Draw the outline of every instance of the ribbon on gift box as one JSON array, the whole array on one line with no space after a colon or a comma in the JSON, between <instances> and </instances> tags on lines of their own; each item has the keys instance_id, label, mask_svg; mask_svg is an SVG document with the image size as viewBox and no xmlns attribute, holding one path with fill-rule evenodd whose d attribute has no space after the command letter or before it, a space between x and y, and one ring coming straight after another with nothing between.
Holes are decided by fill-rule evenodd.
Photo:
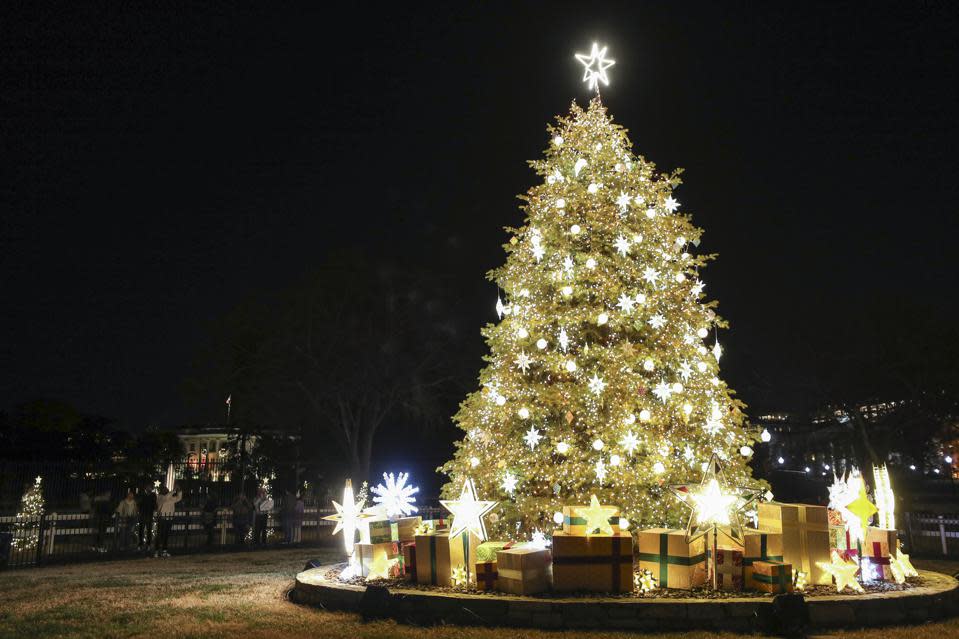
<instances>
[{"instance_id":1,"label":"ribbon on gift box","mask_svg":"<svg viewBox=\"0 0 959 639\"><path fill-rule=\"evenodd\" d=\"M619 565L626 563L632 564L633 559L631 555L622 555L622 537L615 536L611 538L612 544L612 555L585 556L577 556L553 557L553 565L604 565L609 564L612 569L612 592L618 592L621 585Z\"/></svg>"},{"instance_id":2,"label":"ribbon on gift box","mask_svg":"<svg viewBox=\"0 0 959 639\"><path fill-rule=\"evenodd\" d=\"M652 553L638 553L638 559L641 561L646 561L658 563L660 572L658 580L659 582L659 587L664 588L668 587L668 565L672 565L691 566L704 561L706 556L705 553L689 557L677 556L672 556L668 555L668 547L669 533L674 531L667 531L659 534L660 542L660 551L658 554Z\"/></svg>"},{"instance_id":3,"label":"ribbon on gift box","mask_svg":"<svg viewBox=\"0 0 959 639\"><path fill-rule=\"evenodd\" d=\"M742 562L743 567L752 565L754 561L772 561L783 562L783 556L770 556L768 553L768 533L758 533L760 540L760 556L756 557L748 557L744 556Z\"/></svg>"},{"instance_id":4,"label":"ribbon on gift box","mask_svg":"<svg viewBox=\"0 0 959 639\"><path fill-rule=\"evenodd\" d=\"M872 542L872 554L869 558L872 563L881 566L889 566L891 562L889 555L883 556L882 553L882 546L881 542ZM889 572L884 567L881 571L884 577Z\"/></svg>"},{"instance_id":5,"label":"ribbon on gift box","mask_svg":"<svg viewBox=\"0 0 959 639\"><path fill-rule=\"evenodd\" d=\"M476 566L476 577L478 586L482 582L482 589L489 590L493 588L498 577L498 573L494 566L496 562L478 562Z\"/></svg>"},{"instance_id":6,"label":"ribbon on gift box","mask_svg":"<svg viewBox=\"0 0 959 639\"><path fill-rule=\"evenodd\" d=\"M769 575L753 572L752 577L755 581L776 586L778 586L780 592L787 592L787 588L792 582L791 568L786 571L786 565L779 564L777 574Z\"/></svg>"}]
</instances>

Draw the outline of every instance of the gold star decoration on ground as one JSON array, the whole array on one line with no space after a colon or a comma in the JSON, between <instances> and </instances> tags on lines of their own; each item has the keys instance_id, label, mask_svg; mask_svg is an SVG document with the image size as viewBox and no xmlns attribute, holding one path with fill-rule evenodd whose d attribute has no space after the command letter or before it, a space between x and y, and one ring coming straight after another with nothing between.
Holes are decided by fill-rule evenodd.
<instances>
[{"instance_id":1,"label":"gold star decoration on ground","mask_svg":"<svg viewBox=\"0 0 959 639\"><path fill-rule=\"evenodd\" d=\"M718 461L718 457L714 454L699 485L686 484L674 485L669 488L677 498L689 508L691 512L687 527L687 539L693 541L715 529L740 544L744 538L741 514L758 499L762 489L753 487L731 487L726 480Z\"/></svg>"},{"instance_id":2,"label":"gold star decoration on ground","mask_svg":"<svg viewBox=\"0 0 959 639\"><path fill-rule=\"evenodd\" d=\"M600 49L597 43L593 43L591 51L589 55L583 54L575 54L576 59L585 66L585 73L582 80L587 83L589 89L595 89L598 91L600 81L605 85L609 85L609 79L606 70L615 64L614 60L605 58L608 48L607 46Z\"/></svg>"},{"instance_id":3,"label":"gold star decoration on ground","mask_svg":"<svg viewBox=\"0 0 959 639\"><path fill-rule=\"evenodd\" d=\"M863 588L856 579L856 574L860 567L856 563L848 562L840 556L836 550L833 550L831 556L831 562L818 562L819 567L824 571L832 575L835 581L837 592L842 592L846 586L856 592L864 592Z\"/></svg>"},{"instance_id":4,"label":"gold star decoration on ground","mask_svg":"<svg viewBox=\"0 0 959 639\"><path fill-rule=\"evenodd\" d=\"M901 584L905 582L905 574L896 556L890 556L890 564L889 564L893 579L897 584Z\"/></svg>"},{"instance_id":5,"label":"gold star decoration on ground","mask_svg":"<svg viewBox=\"0 0 959 639\"><path fill-rule=\"evenodd\" d=\"M795 571L794 584L794 589L798 591L804 591L808 583L808 576L806 572L800 571Z\"/></svg>"},{"instance_id":6,"label":"gold star decoration on ground","mask_svg":"<svg viewBox=\"0 0 959 639\"><path fill-rule=\"evenodd\" d=\"M865 482L861 480L859 483L859 492L856 499L846 504L845 508L859 519L862 527L863 535L870 524L871 517L879 511L874 504L870 502L866 493Z\"/></svg>"},{"instance_id":7,"label":"gold star decoration on ground","mask_svg":"<svg viewBox=\"0 0 959 639\"><path fill-rule=\"evenodd\" d=\"M367 581L378 579L385 579L389 577L390 571L397 562L396 558L390 558L384 553L377 555L371 564L370 569L366 578Z\"/></svg>"},{"instance_id":8,"label":"gold star decoration on ground","mask_svg":"<svg viewBox=\"0 0 959 639\"><path fill-rule=\"evenodd\" d=\"M901 543L900 542L898 550L895 556L895 561L902 570L904 577L918 577L919 575L918 571L912 565L908 555L902 551Z\"/></svg>"},{"instance_id":9,"label":"gold star decoration on ground","mask_svg":"<svg viewBox=\"0 0 959 639\"><path fill-rule=\"evenodd\" d=\"M608 535L612 534L612 527L608 519L616 514L618 508L607 506L602 506L595 494L591 496L591 502L589 507L580 511L586 520L586 529L587 535L592 534L604 534Z\"/></svg>"},{"instance_id":10,"label":"gold star decoration on ground","mask_svg":"<svg viewBox=\"0 0 959 639\"><path fill-rule=\"evenodd\" d=\"M453 516L450 528L450 538L452 539L467 531L476 535L482 541L487 541L487 533L483 517L488 514L499 502L478 500L473 480L467 477L459 500L441 500L440 502Z\"/></svg>"},{"instance_id":11,"label":"gold star decoration on ground","mask_svg":"<svg viewBox=\"0 0 959 639\"><path fill-rule=\"evenodd\" d=\"M337 522L332 534L336 534L342 530L344 539L344 546L348 555L353 556L353 545L358 523L361 519L366 519L373 516L364 512L365 499L354 502L354 497L351 480L347 479L345 483L343 505L334 500L332 502L337 512L333 515L326 516L322 519Z\"/></svg>"},{"instance_id":12,"label":"gold star decoration on ground","mask_svg":"<svg viewBox=\"0 0 959 639\"><path fill-rule=\"evenodd\" d=\"M465 568L462 566L458 566L453 568L451 572L451 582L453 586L465 585L467 581L467 574Z\"/></svg>"},{"instance_id":13,"label":"gold star decoration on ground","mask_svg":"<svg viewBox=\"0 0 959 639\"><path fill-rule=\"evenodd\" d=\"M642 569L634 578L634 583L641 593L646 593L656 589L657 587L656 581L651 571L647 569Z\"/></svg>"}]
</instances>

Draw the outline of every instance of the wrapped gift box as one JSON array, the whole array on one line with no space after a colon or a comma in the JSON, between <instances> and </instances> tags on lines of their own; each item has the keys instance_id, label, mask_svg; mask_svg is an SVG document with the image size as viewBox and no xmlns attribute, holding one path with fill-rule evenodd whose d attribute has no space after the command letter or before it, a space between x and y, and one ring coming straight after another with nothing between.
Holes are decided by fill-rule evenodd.
<instances>
[{"instance_id":1,"label":"wrapped gift box","mask_svg":"<svg viewBox=\"0 0 959 639\"><path fill-rule=\"evenodd\" d=\"M852 538L848 529L845 525L839 526L830 525L829 528L831 548L837 550L841 556L848 560L855 560L858 556L858 546L855 540Z\"/></svg>"},{"instance_id":2,"label":"wrapped gift box","mask_svg":"<svg viewBox=\"0 0 959 639\"><path fill-rule=\"evenodd\" d=\"M550 554L548 550L529 547L515 547L498 551L497 558L498 588L502 591L514 594L523 595L535 594L549 589L550 578L549 574L550 560Z\"/></svg>"},{"instance_id":3,"label":"wrapped gift box","mask_svg":"<svg viewBox=\"0 0 959 639\"><path fill-rule=\"evenodd\" d=\"M498 565L496 561L477 561L475 568L475 577L477 589L482 590L496 590L498 579Z\"/></svg>"},{"instance_id":4,"label":"wrapped gift box","mask_svg":"<svg viewBox=\"0 0 959 639\"><path fill-rule=\"evenodd\" d=\"M774 594L793 592L792 567L789 563L766 561L755 561L753 564L744 568L746 577L746 586L751 589Z\"/></svg>"},{"instance_id":5,"label":"wrapped gift box","mask_svg":"<svg viewBox=\"0 0 959 639\"><path fill-rule=\"evenodd\" d=\"M717 578L717 588L723 590L742 591L744 583L744 557L742 551L726 548L717 548L716 553L715 569ZM707 549L707 583L712 584L712 573L714 566L712 559L712 549Z\"/></svg>"},{"instance_id":6,"label":"wrapped gift box","mask_svg":"<svg viewBox=\"0 0 959 639\"><path fill-rule=\"evenodd\" d=\"M380 543L371 544L363 543L356 543L354 547L354 554L360 569L361 576L368 577L370 572L371 567L378 558L385 555L386 559L393 562L390 568L389 577L398 577L402 575L403 567L403 557L401 553L397 542Z\"/></svg>"},{"instance_id":7,"label":"wrapped gift box","mask_svg":"<svg viewBox=\"0 0 959 639\"><path fill-rule=\"evenodd\" d=\"M398 519L396 522L398 534L398 540L401 542L414 542L415 540L416 529L420 526L422 519L419 515L414 517L406 517Z\"/></svg>"},{"instance_id":8,"label":"wrapped gift box","mask_svg":"<svg viewBox=\"0 0 959 639\"><path fill-rule=\"evenodd\" d=\"M612 535L571 535L558 531L553 533L552 557L553 563L553 586L555 590L566 591L580 590L613 593L630 592L633 588L633 564L632 537L630 533L619 532Z\"/></svg>"},{"instance_id":9,"label":"wrapped gift box","mask_svg":"<svg viewBox=\"0 0 959 639\"><path fill-rule=\"evenodd\" d=\"M649 569L661 588L671 588L688 589L704 584L706 577L705 535L691 542L686 542L686 531L657 528L640 530L637 534L638 542L638 556L640 569Z\"/></svg>"},{"instance_id":10,"label":"wrapped gift box","mask_svg":"<svg viewBox=\"0 0 959 639\"><path fill-rule=\"evenodd\" d=\"M744 534L743 553L743 566L751 565L755 561L783 561L783 536L779 533L773 533L751 530L745 530Z\"/></svg>"},{"instance_id":11,"label":"wrapped gift box","mask_svg":"<svg viewBox=\"0 0 959 639\"><path fill-rule=\"evenodd\" d=\"M586 525L587 521L581 512L589 508L589 506L563 506L563 532L572 535L582 535L594 533L594 531L586 531ZM617 508L609 520L613 533L619 533L619 511Z\"/></svg>"},{"instance_id":12,"label":"wrapped gift box","mask_svg":"<svg viewBox=\"0 0 959 639\"><path fill-rule=\"evenodd\" d=\"M415 540L411 542L400 542L400 547L404 562L404 573L411 581L416 581L416 547Z\"/></svg>"},{"instance_id":13,"label":"wrapped gift box","mask_svg":"<svg viewBox=\"0 0 959 639\"><path fill-rule=\"evenodd\" d=\"M841 513L840 511L833 509L828 509L827 517L829 526L846 526Z\"/></svg>"},{"instance_id":14,"label":"wrapped gift box","mask_svg":"<svg viewBox=\"0 0 959 639\"><path fill-rule=\"evenodd\" d=\"M807 574L808 583L814 585L827 585L832 583L831 575L820 568L819 562L830 563L830 538L829 534L827 508L823 506L766 502L758 504L759 531L782 534L783 554L783 561L790 566Z\"/></svg>"},{"instance_id":15,"label":"wrapped gift box","mask_svg":"<svg viewBox=\"0 0 959 639\"><path fill-rule=\"evenodd\" d=\"M898 534L896 530L871 527L867 527L863 549L863 560L868 559L873 565L879 578L890 581L894 580L891 570L890 554L898 549Z\"/></svg>"},{"instance_id":16,"label":"wrapped gift box","mask_svg":"<svg viewBox=\"0 0 959 639\"><path fill-rule=\"evenodd\" d=\"M467 566L475 564L475 555L478 538L470 533L464 533L451 540L447 532L438 532L425 535L416 535L415 540L416 577L417 583L447 586L451 585L451 573L454 568L460 567L465 570Z\"/></svg>"},{"instance_id":17,"label":"wrapped gift box","mask_svg":"<svg viewBox=\"0 0 959 639\"><path fill-rule=\"evenodd\" d=\"M376 544L380 543L399 542L398 527L396 522L388 520L374 520L369 523L368 530L369 541L364 543Z\"/></svg>"}]
</instances>

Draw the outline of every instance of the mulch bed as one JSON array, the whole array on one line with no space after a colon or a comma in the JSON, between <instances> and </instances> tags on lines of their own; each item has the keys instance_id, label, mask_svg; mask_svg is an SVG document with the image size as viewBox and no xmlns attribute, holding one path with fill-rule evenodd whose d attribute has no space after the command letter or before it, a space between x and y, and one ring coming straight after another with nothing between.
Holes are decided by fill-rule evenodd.
<instances>
[{"instance_id":1,"label":"mulch bed","mask_svg":"<svg viewBox=\"0 0 959 639\"><path fill-rule=\"evenodd\" d=\"M660 599L680 599L693 598L709 600L717 600L739 598L772 598L773 594L749 590L737 591L713 590L703 587L688 590L674 589L658 589L647 593L633 592L617 594L607 594L587 591L579 592L550 592L542 593L532 596L547 599L572 597L585 598ZM380 579L368 581L362 577L356 577L346 580L340 580L340 573L345 567L345 563L331 568L324 575L327 579L357 586L377 585L395 589L414 590L436 593L448 593L507 597L515 595L498 591L486 591L464 586L452 586L448 587L419 584L402 578ZM912 577L902 584L879 581L863 585L865 593L853 592L847 588L842 594L853 597L866 594L889 593L909 590L923 585L923 577ZM810 598L837 595L835 586L810 585L802 592L805 597Z\"/></svg>"}]
</instances>

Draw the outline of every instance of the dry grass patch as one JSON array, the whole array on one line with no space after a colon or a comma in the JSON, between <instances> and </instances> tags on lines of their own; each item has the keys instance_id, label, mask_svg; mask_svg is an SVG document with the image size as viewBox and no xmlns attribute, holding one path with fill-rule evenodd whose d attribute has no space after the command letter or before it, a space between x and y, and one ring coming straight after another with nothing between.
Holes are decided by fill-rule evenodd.
<instances>
[{"instance_id":1,"label":"dry grass patch","mask_svg":"<svg viewBox=\"0 0 959 639\"><path fill-rule=\"evenodd\" d=\"M285 596L308 557L324 557L322 551L287 550L179 557L170 559L147 559L56 567L0 573L0 639L49 638L111 639L115 638L232 639L239 637L255 639L328 639L347 637L351 639L622 639L637 637L631 633L552 631L453 627L413 627L386 621L364 623L354 614L329 612L290 603ZM940 639L959 636L959 620L920 626L837 633L831 636L859 639ZM740 635L694 632L652 635L654 639L719 637L733 639ZM959 562L917 565L947 572L959 569Z\"/></svg>"}]
</instances>

